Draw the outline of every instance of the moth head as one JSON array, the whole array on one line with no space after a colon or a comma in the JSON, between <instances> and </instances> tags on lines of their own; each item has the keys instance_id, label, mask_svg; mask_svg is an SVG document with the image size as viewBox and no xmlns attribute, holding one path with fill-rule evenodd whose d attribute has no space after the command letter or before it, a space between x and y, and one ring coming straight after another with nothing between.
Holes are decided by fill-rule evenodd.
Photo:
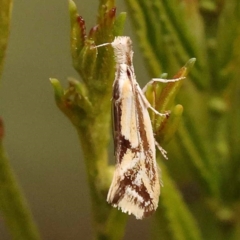
<instances>
[{"instance_id":1,"label":"moth head","mask_svg":"<svg viewBox=\"0 0 240 240\"><path fill-rule=\"evenodd\" d=\"M132 42L130 38L130 37L125 36L121 36L119 37L115 37L114 41L111 44L114 50L115 58L116 62L120 64L123 63L129 65L133 64L132 63L133 52L132 49Z\"/></svg>"},{"instance_id":2,"label":"moth head","mask_svg":"<svg viewBox=\"0 0 240 240\"><path fill-rule=\"evenodd\" d=\"M118 36L120 37L115 37L114 41L111 44L113 48L119 51L122 51L123 55L124 53L126 54L132 51L132 42L130 38L131 37L125 36Z\"/></svg>"},{"instance_id":3,"label":"moth head","mask_svg":"<svg viewBox=\"0 0 240 240\"><path fill-rule=\"evenodd\" d=\"M123 64L131 65L132 63L133 52L132 49L132 42L130 38L131 37L125 36L117 36L119 37L115 37L114 41L110 43L105 43L94 47L92 48L97 48L110 45L113 47L115 58L116 62L120 64L125 63Z\"/></svg>"}]
</instances>

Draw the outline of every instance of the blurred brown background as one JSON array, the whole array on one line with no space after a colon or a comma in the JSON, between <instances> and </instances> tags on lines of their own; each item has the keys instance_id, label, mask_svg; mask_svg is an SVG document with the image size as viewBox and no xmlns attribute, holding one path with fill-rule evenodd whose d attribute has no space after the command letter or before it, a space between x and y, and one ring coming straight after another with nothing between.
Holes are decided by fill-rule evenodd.
<instances>
[{"instance_id":1,"label":"blurred brown background","mask_svg":"<svg viewBox=\"0 0 240 240\"><path fill-rule=\"evenodd\" d=\"M10 38L0 90L0 115L4 119L6 136L5 141L5 146L10 158L11 164L28 201L43 238L49 240L55 240L64 239L68 240L85 239L92 239L91 216L88 187L86 179L85 168L79 147L78 139L75 130L68 120L56 107L53 96L53 90L49 82L49 77L58 78L65 87L67 83L67 77L71 76L79 79L71 65L69 41L69 25L68 4L67 0L60 0L43 1L33 0L31 1L14 1ZM148 239L148 224L150 220L138 221L131 217L127 227L125 239ZM91 0L76 0L79 12L85 19L88 31L95 23L98 1ZM141 76L140 81L147 82L148 78L144 69L142 59L130 26L130 20L128 16L126 24L125 34L133 37L135 54L134 59L137 76ZM0 216L0 240L9 240L10 236L5 228L2 216ZM117 12L126 11L123 1L119 0Z\"/></svg>"}]
</instances>

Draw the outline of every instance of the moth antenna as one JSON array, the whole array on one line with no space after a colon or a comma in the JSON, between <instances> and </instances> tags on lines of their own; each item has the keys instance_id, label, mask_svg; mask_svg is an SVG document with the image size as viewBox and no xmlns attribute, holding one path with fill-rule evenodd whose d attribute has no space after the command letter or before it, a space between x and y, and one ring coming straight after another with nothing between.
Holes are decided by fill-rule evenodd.
<instances>
[{"instance_id":1,"label":"moth antenna","mask_svg":"<svg viewBox=\"0 0 240 240\"><path fill-rule=\"evenodd\" d=\"M105 44L101 44L93 47L91 48L93 49L105 46L110 45L112 44L110 43L103 43Z\"/></svg>"}]
</instances>

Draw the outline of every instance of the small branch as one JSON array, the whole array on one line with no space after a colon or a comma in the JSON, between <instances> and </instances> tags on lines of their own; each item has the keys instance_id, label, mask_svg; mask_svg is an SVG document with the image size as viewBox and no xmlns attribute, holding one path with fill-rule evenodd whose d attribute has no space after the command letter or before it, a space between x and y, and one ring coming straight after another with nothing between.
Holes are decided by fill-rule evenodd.
<instances>
[{"instance_id":1,"label":"small branch","mask_svg":"<svg viewBox=\"0 0 240 240\"><path fill-rule=\"evenodd\" d=\"M0 147L0 211L3 216L7 226L8 226L12 239L17 240L39 240L40 236L34 222L25 199L21 193L21 190L17 183L16 179L13 172L10 167L9 160L4 150L2 143L3 129L1 120L0 129L1 134Z\"/></svg>"}]
</instances>

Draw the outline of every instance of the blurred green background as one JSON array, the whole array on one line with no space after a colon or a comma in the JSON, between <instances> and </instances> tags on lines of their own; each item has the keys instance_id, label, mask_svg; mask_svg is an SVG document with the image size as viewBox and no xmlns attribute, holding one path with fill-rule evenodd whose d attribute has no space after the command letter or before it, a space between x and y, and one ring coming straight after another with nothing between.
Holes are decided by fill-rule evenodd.
<instances>
[{"instance_id":1,"label":"blurred green background","mask_svg":"<svg viewBox=\"0 0 240 240\"><path fill-rule=\"evenodd\" d=\"M48 240L63 239L69 240L82 239L90 240L92 236L89 194L84 165L75 129L56 107L53 95L53 90L48 77L56 77L67 87L67 77L80 78L72 67L70 52L70 27L67 0L61 0L41 1L33 0L31 1L14 1L12 17L11 30L0 90L0 112L5 124L5 147L16 175L28 201L43 238ZM95 23L98 4L98 0L76 0L79 12L85 20L88 32ZM124 239L148 239L148 220L138 221L131 216ZM130 19L127 17L125 34L130 35L134 42L134 62L139 82L147 82L148 78L130 26ZM0 215L0 240L6 240L11 239ZM119 0L117 12L126 11L124 4ZM112 151L112 147L110 151L113 159Z\"/></svg>"}]
</instances>

